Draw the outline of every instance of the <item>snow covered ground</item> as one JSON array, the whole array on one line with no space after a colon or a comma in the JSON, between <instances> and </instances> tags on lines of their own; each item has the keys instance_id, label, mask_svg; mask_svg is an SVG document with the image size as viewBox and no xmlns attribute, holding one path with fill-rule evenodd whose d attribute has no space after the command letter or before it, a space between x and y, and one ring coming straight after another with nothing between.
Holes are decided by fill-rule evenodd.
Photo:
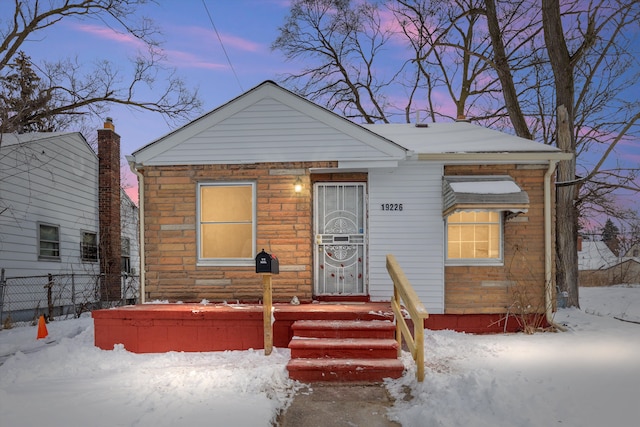
<instances>
[{"instance_id":1,"label":"snow covered ground","mask_svg":"<svg viewBox=\"0 0 640 427\"><path fill-rule=\"evenodd\" d=\"M428 331L425 339L426 377L423 383L415 382L415 368L409 355L404 355L407 371L402 378L387 382L387 388L397 400L389 415L404 426L640 426L640 325L614 319L618 318L640 322L640 285L605 288L581 288L581 309L563 309L556 314L555 320L570 329L564 333L515 334L482 336L442 331ZM262 350L209 353L132 354L121 348L106 352L93 347L92 318L52 322L48 325L49 339L36 341L37 326L0 330L0 424L4 427L46 425L51 427L80 425L105 426L270 426L279 411L287 406L300 385L288 379L285 367L290 353L285 349L275 349L271 356L264 356Z\"/></svg>"}]
</instances>

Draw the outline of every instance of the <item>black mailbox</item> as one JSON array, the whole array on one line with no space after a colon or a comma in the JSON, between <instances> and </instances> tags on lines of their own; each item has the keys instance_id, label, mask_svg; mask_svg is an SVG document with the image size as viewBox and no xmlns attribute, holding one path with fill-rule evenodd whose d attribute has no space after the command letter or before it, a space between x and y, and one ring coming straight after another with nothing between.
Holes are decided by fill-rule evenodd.
<instances>
[{"instance_id":1,"label":"black mailbox","mask_svg":"<svg viewBox=\"0 0 640 427\"><path fill-rule=\"evenodd\" d=\"M264 273L279 274L279 264L278 260L275 256L265 252L263 248L262 251L255 256L256 268L256 273Z\"/></svg>"}]
</instances>

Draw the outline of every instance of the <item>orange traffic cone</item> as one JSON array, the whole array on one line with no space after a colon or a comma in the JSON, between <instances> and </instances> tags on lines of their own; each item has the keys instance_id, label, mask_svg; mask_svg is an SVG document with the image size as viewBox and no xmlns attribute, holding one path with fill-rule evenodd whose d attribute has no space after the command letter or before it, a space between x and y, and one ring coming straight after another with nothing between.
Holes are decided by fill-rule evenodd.
<instances>
[{"instance_id":1,"label":"orange traffic cone","mask_svg":"<svg viewBox=\"0 0 640 427\"><path fill-rule=\"evenodd\" d=\"M47 337L48 335L48 331L46 326L45 319L43 315L41 315L38 324L37 339L42 339Z\"/></svg>"}]
</instances>

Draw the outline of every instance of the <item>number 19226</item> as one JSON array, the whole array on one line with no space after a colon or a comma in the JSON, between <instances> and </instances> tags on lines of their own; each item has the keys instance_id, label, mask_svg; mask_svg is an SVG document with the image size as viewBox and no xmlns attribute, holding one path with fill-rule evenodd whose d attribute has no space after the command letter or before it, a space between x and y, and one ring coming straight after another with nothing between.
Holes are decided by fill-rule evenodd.
<instances>
[{"instance_id":1,"label":"number 19226","mask_svg":"<svg viewBox=\"0 0 640 427\"><path fill-rule=\"evenodd\" d=\"M379 206L381 206L381 210L386 211L403 211L403 205L401 202L400 204L396 203L383 203Z\"/></svg>"}]
</instances>

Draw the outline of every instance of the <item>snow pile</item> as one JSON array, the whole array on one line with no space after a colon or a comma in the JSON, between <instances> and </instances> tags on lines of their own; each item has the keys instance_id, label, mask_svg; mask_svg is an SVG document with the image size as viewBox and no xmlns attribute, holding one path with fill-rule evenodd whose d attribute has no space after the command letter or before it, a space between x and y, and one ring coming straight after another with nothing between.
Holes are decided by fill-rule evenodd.
<instances>
[{"instance_id":1,"label":"snow pile","mask_svg":"<svg viewBox=\"0 0 640 427\"><path fill-rule=\"evenodd\" d=\"M572 426L640 426L640 325L613 319L617 317L631 321L640 319L640 285L629 287L581 288L581 310L567 308L558 312L555 320L568 326L570 332L479 336L445 331L425 331L426 375L424 383L415 382L415 365L408 354L403 355L407 371L403 377L386 383L388 389L397 400L388 416L406 426ZM93 319L85 318L49 323L49 339L36 341L36 327L24 327L0 331L0 425L5 426L143 426L212 425L242 427L270 426L280 411L287 407L300 384L288 379L286 367L290 354L287 349L277 349L268 357L262 350L200 353L133 354L118 346L112 351L103 351L93 346Z\"/></svg>"},{"instance_id":2,"label":"snow pile","mask_svg":"<svg viewBox=\"0 0 640 427\"><path fill-rule=\"evenodd\" d=\"M608 316L640 317L640 286L633 287L585 288L580 289L582 311L575 309L561 310L556 316L556 321L569 327L569 333L514 334L489 336L461 334L448 331L425 331L425 381L420 384L415 381L415 368L409 354L404 363L411 371L401 378L387 383L388 389L397 400L389 416L404 426L494 426L499 425L524 426L636 426L640 424L640 325L622 322ZM599 318L588 313L602 313Z\"/></svg>"},{"instance_id":3,"label":"snow pile","mask_svg":"<svg viewBox=\"0 0 640 427\"><path fill-rule=\"evenodd\" d=\"M24 349L7 358L0 368L0 416L2 426L31 426L38 425L61 426L83 425L100 426L151 426L202 425L267 426L276 416L279 409L287 405L295 392L296 384L288 378L286 371L289 351L277 348L269 357L262 350L197 353L133 354L118 346L112 351L101 350L93 346L93 323L91 317L76 320L53 322L48 325L49 339L35 342L35 328L17 328L0 332L0 356L14 351L19 343Z\"/></svg>"}]
</instances>

